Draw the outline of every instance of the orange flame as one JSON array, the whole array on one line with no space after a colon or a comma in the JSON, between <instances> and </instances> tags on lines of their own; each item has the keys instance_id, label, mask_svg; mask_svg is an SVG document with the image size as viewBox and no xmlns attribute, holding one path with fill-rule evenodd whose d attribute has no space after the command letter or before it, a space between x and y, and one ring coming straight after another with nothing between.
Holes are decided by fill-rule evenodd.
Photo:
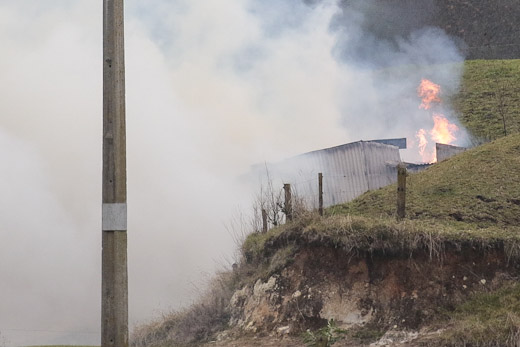
<instances>
[{"instance_id":1,"label":"orange flame","mask_svg":"<svg viewBox=\"0 0 520 347\"><path fill-rule=\"evenodd\" d=\"M433 113L432 117L434 122L434 125L432 130L428 132L424 129L420 129L416 134L419 144L418 143L419 152L424 162L437 162L435 149L428 150L429 139L442 144L451 144L456 140L455 133L460 129L454 124L450 123L444 115L437 113ZM429 110L432 106L433 103L441 103L442 101L439 95L441 90L440 86L426 79L422 79L420 86L418 88L418 96L422 98L422 102L419 107L420 109Z\"/></svg>"},{"instance_id":2,"label":"orange flame","mask_svg":"<svg viewBox=\"0 0 520 347\"><path fill-rule=\"evenodd\" d=\"M457 139L454 134L460 129L456 125L449 122L443 115L439 114L433 114L434 126L430 132L432 139L438 143L445 144L450 144Z\"/></svg>"},{"instance_id":3,"label":"orange flame","mask_svg":"<svg viewBox=\"0 0 520 347\"><path fill-rule=\"evenodd\" d=\"M439 95L441 88L440 86L426 79L422 79L420 86L418 88L418 96L422 98L422 102L419 108L427 110L431 108L433 102L441 103Z\"/></svg>"}]
</instances>

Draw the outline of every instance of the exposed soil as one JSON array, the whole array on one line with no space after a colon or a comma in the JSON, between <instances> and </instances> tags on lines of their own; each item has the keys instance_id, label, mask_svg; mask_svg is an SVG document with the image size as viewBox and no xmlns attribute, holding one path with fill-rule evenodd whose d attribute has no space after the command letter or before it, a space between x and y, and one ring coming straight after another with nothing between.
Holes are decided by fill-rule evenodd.
<instances>
[{"instance_id":1,"label":"exposed soil","mask_svg":"<svg viewBox=\"0 0 520 347\"><path fill-rule=\"evenodd\" d=\"M389 254L347 254L344 250L327 247L317 247L301 249L291 264L265 281L258 280L254 286L247 286L236 292L231 301L232 309L231 324L235 333L228 332L220 337L231 346L251 345L252 341L262 341L260 345L271 346L271 338L281 346L301 346L301 339L290 339L299 336L308 329L314 330L324 326L331 318L342 328L348 329L364 327L383 333L389 331L419 331L436 319L467 299L471 293L494 290L505 284L513 281L520 276L520 266L516 263L510 263L502 250L493 249L485 252L469 247L456 248L446 244L441 258L432 258L424 252L398 256ZM245 339L242 345L239 339L233 345L229 337L253 334L257 339ZM352 341L343 341L344 346L352 345ZM285 338L284 344L280 344L281 338Z\"/></svg>"}]
</instances>

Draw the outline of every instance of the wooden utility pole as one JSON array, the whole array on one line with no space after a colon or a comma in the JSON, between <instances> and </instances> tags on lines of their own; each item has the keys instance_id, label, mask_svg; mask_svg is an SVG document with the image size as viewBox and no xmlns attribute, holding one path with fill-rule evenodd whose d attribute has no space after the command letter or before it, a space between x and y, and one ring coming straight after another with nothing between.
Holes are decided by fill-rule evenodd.
<instances>
[{"instance_id":1,"label":"wooden utility pole","mask_svg":"<svg viewBox=\"0 0 520 347\"><path fill-rule=\"evenodd\" d=\"M284 184L285 198L285 206L284 211L285 209L286 218L288 221L292 221L293 217L292 204L291 184Z\"/></svg>"},{"instance_id":2,"label":"wooden utility pole","mask_svg":"<svg viewBox=\"0 0 520 347\"><path fill-rule=\"evenodd\" d=\"M407 170L405 164L401 163L397 166L398 179L397 190L397 219L400 220L405 218L406 193L406 182Z\"/></svg>"},{"instance_id":3,"label":"wooden utility pole","mask_svg":"<svg viewBox=\"0 0 520 347\"><path fill-rule=\"evenodd\" d=\"M126 141L125 118L125 75L124 52L124 0L103 0L103 157L102 208L102 318L101 346L128 347L128 287L127 264L127 199L126 176Z\"/></svg>"},{"instance_id":4,"label":"wooden utility pole","mask_svg":"<svg viewBox=\"0 0 520 347\"><path fill-rule=\"evenodd\" d=\"M319 212L320 216L323 216L323 174L321 173L318 174L319 196Z\"/></svg>"}]
</instances>

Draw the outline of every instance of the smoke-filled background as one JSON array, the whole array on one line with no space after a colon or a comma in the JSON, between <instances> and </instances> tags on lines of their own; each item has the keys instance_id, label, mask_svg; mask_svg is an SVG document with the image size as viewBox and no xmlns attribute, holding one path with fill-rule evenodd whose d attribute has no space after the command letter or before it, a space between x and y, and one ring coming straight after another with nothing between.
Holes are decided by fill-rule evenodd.
<instances>
[{"instance_id":1,"label":"smoke-filled background","mask_svg":"<svg viewBox=\"0 0 520 347\"><path fill-rule=\"evenodd\" d=\"M252 0L217 1L191 0L126 0L126 22L130 318L132 326L164 311L189 304L196 296L195 289L207 274L231 261L236 245L225 226L237 208L247 209L252 192L238 185L236 178L247 172L252 164L278 160L304 152L364 139L407 137L410 145L418 128L432 128L429 112L420 109L416 89L424 76L441 85L446 98L458 88L462 66L456 43L439 29L421 27L422 19L436 9L432 1L403 2L403 6L386 6L378 1L350 1ZM67 343L98 344L100 327L102 83L102 0L0 0L0 212L0 344L15 345ZM405 159L418 160L417 150L406 150Z\"/></svg>"}]
</instances>

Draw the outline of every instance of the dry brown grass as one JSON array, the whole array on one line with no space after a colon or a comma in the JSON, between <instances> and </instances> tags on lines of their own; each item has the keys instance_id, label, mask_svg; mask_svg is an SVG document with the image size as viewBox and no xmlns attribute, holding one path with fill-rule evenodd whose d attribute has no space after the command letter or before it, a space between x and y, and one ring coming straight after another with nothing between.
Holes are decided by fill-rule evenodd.
<instances>
[{"instance_id":1,"label":"dry brown grass","mask_svg":"<svg viewBox=\"0 0 520 347\"><path fill-rule=\"evenodd\" d=\"M198 345L214 336L218 332L224 330L227 326L230 317L228 305L235 288L236 275L231 272L221 272L213 279L205 292L196 303L183 310L170 312L148 323L137 327L133 332L131 339L131 345L137 347L148 347L159 346L163 347L172 346L187 346Z\"/></svg>"},{"instance_id":2,"label":"dry brown grass","mask_svg":"<svg viewBox=\"0 0 520 347\"><path fill-rule=\"evenodd\" d=\"M457 223L441 221L413 220L406 220L399 222L389 217L374 218L358 216L342 215L335 215L322 218L314 215L294 222L272 230L265 234L251 234L243 245L243 252L247 261L253 264L261 264L266 262L281 249L289 247L296 248L303 246L315 246L337 248L343 248L347 253L366 252L377 252L389 255L411 255L415 252L426 251L432 259L442 259L446 249L469 247L480 249L484 252L496 249L503 250L507 257L512 261L520 258L520 227L510 227L506 229L499 227L493 227L474 229L463 223Z\"/></svg>"}]
</instances>

